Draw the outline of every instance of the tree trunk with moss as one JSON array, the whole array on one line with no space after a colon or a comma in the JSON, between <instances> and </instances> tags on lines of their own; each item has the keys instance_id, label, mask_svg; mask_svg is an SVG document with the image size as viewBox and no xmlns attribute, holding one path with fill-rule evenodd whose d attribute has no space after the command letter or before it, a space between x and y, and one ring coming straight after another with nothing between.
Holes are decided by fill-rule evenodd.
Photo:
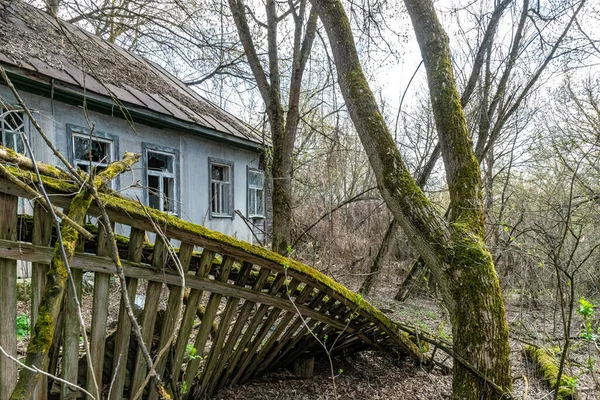
<instances>
[{"instance_id":1,"label":"tree trunk with moss","mask_svg":"<svg viewBox=\"0 0 600 400\"><path fill-rule=\"evenodd\" d=\"M52 344L58 316L68 282L68 264L75 253L79 235L76 229L72 225L64 224L60 229L62 237L64 252L59 243L55 245L54 253L46 279L46 284L39 308L38 315L27 349L25 364L40 370L47 370L48 353ZM125 153L124 159L110 165L107 169L96 176L92 183L96 189L101 190L113 179L140 159L140 154ZM11 396L11 400L31 399L40 374L24 368L20 372L16 386ZM83 225L85 221L85 217L92 202L92 196L89 190L85 187L72 200L69 209L68 215L76 224Z\"/></svg>"},{"instance_id":2,"label":"tree trunk with moss","mask_svg":"<svg viewBox=\"0 0 600 400\"><path fill-rule=\"evenodd\" d=\"M504 391L509 391L511 386L507 324L500 288L491 256L485 244L481 178L456 88L449 56L448 39L439 22L430 0L407 0L406 4L414 26L426 66L431 97L451 201L449 221L437 212L410 174L398 150L379 110L361 67L349 22L340 0L311 0L327 31L337 69L340 87L350 114L377 179L380 191L389 209L432 271L439 285L443 299L452 319L454 351ZM501 393L486 382L469 371L465 365L455 360L453 383L454 396L462 399L501 398Z\"/></svg>"}]
</instances>

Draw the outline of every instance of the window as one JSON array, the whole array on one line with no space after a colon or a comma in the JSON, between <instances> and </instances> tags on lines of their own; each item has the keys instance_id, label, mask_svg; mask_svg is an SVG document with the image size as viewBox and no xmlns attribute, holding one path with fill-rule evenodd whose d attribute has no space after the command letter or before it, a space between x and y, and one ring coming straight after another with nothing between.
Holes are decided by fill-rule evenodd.
<instances>
[{"instance_id":1,"label":"window","mask_svg":"<svg viewBox=\"0 0 600 400\"><path fill-rule=\"evenodd\" d=\"M233 217L233 164L229 162L219 160L209 159L210 167L211 186L210 187L210 205L211 217Z\"/></svg>"},{"instance_id":2,"label":"window","mask_svg":"<svg viewBox=\"0 0 600 400\"><path fill-rule=\"evenodd\" d=\"M24 144L22 140L21 134L25 132L24 116L22 112L14 110L10 110L0 106L0 144L17 152L18 153L25 154Z\"/></svg>"},{"instance_id":3,"label":"window","mask_svg":"<svg viewBox=\"0 0 600 400\"><path fill-rule=\"evenodd\" d=\"M106 169L113 160L112 153L112 141L105 139L98 138L94 136L76 133L73 133L72 137L73 155L74 166L79 168L89 174L91 166L95 171L96 174Z\"/></svg>"},{"instance_id":4,"label":"window","mask_svg":"<svg viewBox=\"0 0 600 400\"><path fill-rule=\"evenodd\" d=\"M247 178L248 184L248 218L264 218L265 214L264 207L264 171L253 170L249 169Z\"/></svg>"},{"instance_id":5,"label":"window","mask_svg":"<svg viewBox=\"0 0 600 400\"><path fill-rule=\"evenodd\" d=\"M118 137L108 134L96 131L92 133L88 129L67 124L67 130L70 136L70 161L76 167L89 174L93 171L96 174L106 169L111 162L115 161L118 153ZM116 189L116 184L113 180L111 187Z\"/></svg>"},{"instance_id":6,"label":"window","mask_svg":"<svg viewBox=\"0 0 600 400\"><path fill-rule=\"evenodd\" d=\"M167 213L177 214L179 205L178 195L177 176L178 172L177 168L178 154L178 150L153 147L148 147L144 144L145 152L146 182L147 190L147 204L151 207Z\"/></svg>"}]
</instances>

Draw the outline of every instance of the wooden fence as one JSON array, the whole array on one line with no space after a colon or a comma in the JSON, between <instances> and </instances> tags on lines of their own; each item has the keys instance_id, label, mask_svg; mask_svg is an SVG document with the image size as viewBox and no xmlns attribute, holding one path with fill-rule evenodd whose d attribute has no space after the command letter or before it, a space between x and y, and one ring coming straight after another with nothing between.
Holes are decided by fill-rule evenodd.
<instances>
[{"instance_id":1,"label":"wooden fence","mask_svg":"<svg viewBox=\"0 0 600 400\"><path fill-rule=\"evenodd\" d=\"M132 305L141 284L145 285L145 301L139 318L145 343L154 356L176 334L169 348L156 363L156 370L165 380L167 389L179 397L209 395L226 386L244 382L263 373L315 355L324 355L325 351L316 339L324 343L333 355L367 349L377 349L420 357L420 351L405 333L399 331L398 326L360 297L314 269L284 257L154 210L145 210L136 202L113 195L101 194L111 220L130 235L117 240L127 282L127 291ZM116 269L109 256L109 243L102 227L87 225L88 229L95 233L95 239L82 241L71 263L72 275L79 297L82 290L83 274L93 275L92 323L87 327L94 373L98 382L102 382L103 396L112 399L131 398L143 384L148 371L131 333L131 322L121 304L115 329L107 327L111 287ZM33 202L29 194L0 176L0 344L7 353L17 356L16 320L17 316L17 260L32 262L31 321L34 325L45 284L45 275L54 251L56 233L48 212L35 201L33 216L19 215L17 205L20 197ZM71 382L90 388L81 348L79 323L70 289L66 295L49 357L48 372ZM71 183L44 176L43 182L55 205L66 209L78 188ZM35 399L81 397L81 393L43 376L36 389ZM17 363L0 354L0 399L8 398L17 380ZM165 242L156 234L157 228L177 247L177 255L185 272L186 303L178 315L183 280L175 271L173 258ZM8 166L11 172L30 185L35 183L34 175L22 168ZM143 398L157 399L158 393L148 384ZM100 212L93 204L88 215L95 218ZM154 244L146 243L148 233L155 238Z\"/></svg>"}]
</instances>

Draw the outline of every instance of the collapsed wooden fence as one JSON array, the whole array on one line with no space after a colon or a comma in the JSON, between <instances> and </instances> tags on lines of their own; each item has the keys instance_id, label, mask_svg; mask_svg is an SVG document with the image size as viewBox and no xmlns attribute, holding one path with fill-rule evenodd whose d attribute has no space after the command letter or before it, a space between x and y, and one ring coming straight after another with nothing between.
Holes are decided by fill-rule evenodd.
<instances>
[{"instance_id":1,"label":"collapsed wooden fence","mask_svg":"<svg viewBox=\"0 0 600 400\"><path fill-rule=\"evenodd\" d=\"M226 386L244 382L263 373L325 352L318 340L325 343L331 355L368 349L376 349L418 357L422 354L408 335L369 303L318 271L290 259L155 210L147 209L134 201L112 194L101 194L111 221L130 233L128 237L119 237L117 241L127 281L127 290L132 304L141 282L147 281L143 310L139 316L144 340L154 356L176 334L169 348L155 364L169 391L177 396L211 394ZM131 398L143 385L148 370L131 335L131 322L121 304L115 331L107 328L111 279L116 272L102 224L86 227L95 234L94 240L82 240L71 264L73 278L80 297L84 272L94 275L91 325L87 327L94 373L98 382L102 382L103 395L112 399ZM32 263L31 322L35 324L38 306L44 289L46 272L53 253L56 235L49 212L26 191L0 175L0 345L9 355L17 354L16 322L17 314L17 260ZM80 348L80 328L72 296L68 290L54 336L47 371L85 388L86 376ZM42 180L55 205L67 209L74 193L80 189L74 184L47 173ZM4 355L0 355L0 398L8 398L16 382L18 365ZM176 253L185 272L186 303L181 313L177 314L183 281L176 271L172 255L157 231L177 246ZM17 166L4 163L13 175L32 186L37 184L36 176L23 165ZM41 400L53 395L52 385L59 386L52 378L43 377L36 388L35 397ZM82 393L60 383L60 398L82 398ZM19 197L33 205L33 215L19 214ZM148 385L143 397L153 399L158 397L156 390ZM88 214L92 220L100 214L94 203ZM156 237L154 244L147 243L148 233Z\"/></svg>"}]
</instances>

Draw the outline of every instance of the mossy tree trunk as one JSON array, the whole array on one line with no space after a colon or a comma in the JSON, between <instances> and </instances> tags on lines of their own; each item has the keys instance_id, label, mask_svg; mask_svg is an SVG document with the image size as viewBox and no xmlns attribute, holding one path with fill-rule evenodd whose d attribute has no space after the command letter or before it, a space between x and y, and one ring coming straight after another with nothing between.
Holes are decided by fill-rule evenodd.
<instances>
[{"instance_id":1,"label":"mossy tree trunk","mask_svg":"<svg viewBox=\"0 0 600 400\"><path fill-rule=\"evenodd\" d=\"M300 97L302 78L316 33L317 14L307 9L308 0L302 0L290 5L295 8L291 11L294 24L294 30L292 54L292 64L287 103L287 114L283 107L281 85L281 78L278 35L278 25L282 18L277 12L278 8L275 0L267 0L265 4L267 49L268 61L264 67L260 60L246 15L246 6L242 0L228 0L229 6L250 67L256 80L258 89L265 104L270 128L273 148L271 169L273 182L272 204L273 208L272 250L285 255L288 251L288 247L292 242L292 200L293 154L295 140L300 118Z\"/></svg>"},{"instance_id":2,"label":"mossy tree trunk","mask_svg":"<svg viewBox=\"0 0 600 400\"><path fill-rule=\"evenodd\" d=\"M498 386L508 391L511 386L509 363L508 331L500 288L490 253L485 245L481 178L456 88L449 56L448 39L439 22L430 0L405 0L414 26L426 66L432 102L450 194L451 205L448 222L437 212L411 176L399 153L381 114L361 68L349 22L340 0L312 0L329 36L341 90L350 114L378 181L379 188L391 212L432 271L439 285L444 302L450 313L453 326L454 351ZM462 399L501 398L500 394L458 362L454 363L453 394Z\"/></svg>"},{"instance_id":3,"label":"mossy tree trunk","mask_svg":"<svg viewBox=\"0 0 600 400\"><path fill-rule=\"evenodd\" d=\"M78 241L79 235L76 229L71 225L63 224L61 230L64 252L59 243L55 245L54 254L46 278L46 284L39 307L38 314L27 349L25 364L45 371L48 361L48 353L52 344L59 312L63 302L63 298L68 282L68 273L67 266L74 254ZM107 169L96 176L92 183L96 189L101 190L113 179L140 159L140 154L125 153L123 161L114 162ZM11 396L11 400L31 399L40 374L24 368L20 371L16 387ZM87 212L92 202L92 195L88 189L84 187L72 200L69 209L68 216L76 223L80 225L84 224Z\"/></svg>"}]
</instances>

